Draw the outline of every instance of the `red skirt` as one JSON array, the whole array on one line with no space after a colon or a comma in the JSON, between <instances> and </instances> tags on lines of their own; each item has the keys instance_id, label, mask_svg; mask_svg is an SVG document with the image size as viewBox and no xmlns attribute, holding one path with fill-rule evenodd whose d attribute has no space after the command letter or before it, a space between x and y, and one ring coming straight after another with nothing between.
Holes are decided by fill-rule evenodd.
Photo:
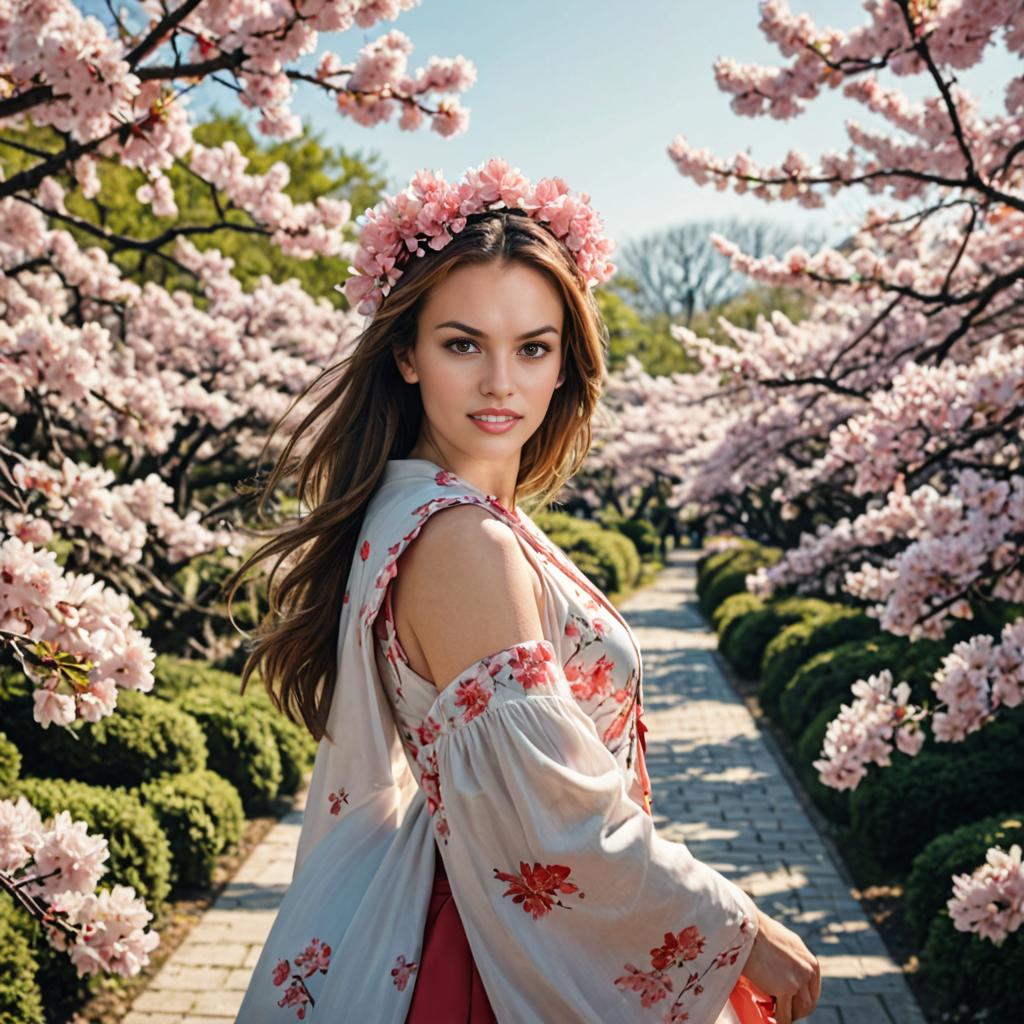
<instances>
[{"instance_id":1,"label":"red skirt","mask_svg":"<svg viewBox=\"0 0 1024 1024\"><path fill-rule=\"evenodd\" d=\"M419 966L415 974L414 992L405 1024L498 1024L476 968L462 924L455 905L440 853L435 848L435 875L425 926Z\"/></svg>"}]
</instances>

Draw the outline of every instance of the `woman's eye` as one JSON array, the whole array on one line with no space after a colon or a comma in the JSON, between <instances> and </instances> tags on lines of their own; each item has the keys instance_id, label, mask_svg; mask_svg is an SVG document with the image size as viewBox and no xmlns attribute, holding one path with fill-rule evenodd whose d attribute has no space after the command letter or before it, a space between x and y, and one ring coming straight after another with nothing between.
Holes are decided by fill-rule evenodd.
<instances>
[{"instance_id":1,"label":"woman's eye","mask_svg":"<svg viewBox=\"0 0 1024 1024\"><path fill-rule=\"evenodd\" d=\"M528 359L537 359L541 358L543 354L550 351L550 346L540 342L528 342L523 346L523 350L532 348L539 350L537 354L527 356ZM454 338L447 342L444 346L459 354L469 354L462 350L457 350L454 346L465 344L473 345L477 344L471 339L467 338Z\"/></svg>"},{"instance_id":2,"label":"woman's eye","mask_svg":"<svg viewBox=\"0 0 1024 1024\"><path fill-rule=\"evenodd\" d=\"M535 348L539 350L538 354L528 358L541 358L542 354L550 351L550 347L543 343L537 342L529 342L523 348Z\"/></svg>"}]
</instances>

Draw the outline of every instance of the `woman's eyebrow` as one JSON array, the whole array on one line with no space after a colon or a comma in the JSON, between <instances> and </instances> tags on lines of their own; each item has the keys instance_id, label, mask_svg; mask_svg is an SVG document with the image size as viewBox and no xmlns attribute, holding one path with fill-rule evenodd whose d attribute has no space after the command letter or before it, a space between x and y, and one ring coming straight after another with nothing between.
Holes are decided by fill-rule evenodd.
<instances>
[{"instance_id":1,"label":"woman's eyebrow","mask_svg":"<svg viewBox=\"0 0 1024 1024\"><path fill-rule=\"evenodd\" d=\"M447 327L451 327L465 332L478 337L487 337L486 333L468 325L455 321L445 321L435 326L435 330ZM523 334L516 340L525 340L547 332L559 333L552 325L546 325Z\"/></svg>"}]
</instances>

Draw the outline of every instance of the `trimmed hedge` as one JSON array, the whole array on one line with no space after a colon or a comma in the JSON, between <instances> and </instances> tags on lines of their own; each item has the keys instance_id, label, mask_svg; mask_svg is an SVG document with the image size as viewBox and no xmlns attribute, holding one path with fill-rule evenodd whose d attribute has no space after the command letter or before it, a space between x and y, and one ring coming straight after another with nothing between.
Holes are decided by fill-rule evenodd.
<instances>
[{"instance_id":1,"label":"trimmed hedge","mask_svg":"<svg viewBox=\"0 0 1024 1024\"><path fill-rule=\"evenodd\" d=\"M921 958L920 974L947 1007L962 1007L973 1014L984 1010L984 1017L974 1016L967 1019L985 1020L987 1024L1020 1024L1022 1009L1021 980L1024 976L1024 928L1012 934L999 946L974 934L957 931L948 916L939 916L933 920Z\"/></svg>"},{"instance_id":2,"label":"trimmed hedge","mask_svg":"<svg viewBox=\"0 0 1024 1024\"><path fill-rule=\"evenodd\" d=\"M721 640L725 632L739 619L766 606L764 599L749 592L744 591L726 598L713 612L711 616L711 622Z\"/></svg>"},{"instance_id":3,"label":"trimmed hedge","mask_svg":"<svg viewBox=\"0 0 1024 1024\"><path fill-rule=\"evenodd\" d=\"M729 547L714 551L709 551L698 560L696 567L697 574L696 591L698 598L703 597L714 575L742 552L758 550L760 546L755 541L744 538L738 538Z\"/></svg>"},{"instance_id":4,"label":"trimmed hedge","mask_svg":"<svg viewBox=\"0 0 1024 1024\"><path fill-rule=\"evenodd\" d=\"M901 637L887 636L879 639L855 640L816 654L796 671L781 693L777 710L772 715L791 739L796 739L807 727L825 703L839 696L851 703L854 699L850 688L854 683L895 665L909 646L909 641Z\"/></svg>"},{"instance_id":5,"label":"trimmed hedge","mask_svg":"<svg viewBox=\"0 0 1024 1024\"><path fill-rule=\"evenodd\" d=\"M614 524L616 529L628 538L634 546L641 559L645 561L655 559L660 555L661 543L657 529L648 520L635 518L622 520Z\"/></svg>"},{"instance_id":6,"label":"trimmed hedge","mask_svg":"<svg viewBox=\"0 0 1024 1024\"><path fill-rule=\"evenodd\" d=\"M781 558L782 552L780 548L759 546L734 551L731 558L715 571L709 574L702 595L698 589L700 607L705 616L710 617L716 607L729 596L746 590L746 576L760 568L773 565Z\"/></svg>"},{"instance_id":7,"label":"trimmed hedge","mask_svg":"<svg viewBox=\"0 0 1024 1024\"><path fill-rule=\"evenodd\" d=\"M1024 811L1013 814L1001 814L964 825L934 839L915 858L903 891L906 917L919 943L925 943L933 920L940 914L948 916L947 903L952 894L952 875L969 873L984 863L987 850L996 845L1007 851L1015 843L1024 846Z\"/></svg>"},{"instance_id":8,"label":"trimmed hedge","mask_svg":"<svg viewBox=\"0 0 1024 1024\"><path fill-rule=\"evenodd\" d=\"M305 728L294 723L283 714L275 710L267 712L264 717L268 724L277 746L282 775L279 790L280 795L293 796L299 789L305 771L312 766L315 757L316 743Z\"/></svg>"},{"instance_id":9,"label":"trimmed hedge","mask_svg":"<svg viewBox=\"0 0 1024 1024\"><path fill-rule=\"evenodd\" d=\"M133 791L143 805L152 811L169 841L172 860L171 885L209 886L219 854L237 844L241 837L245 822L242 802L238 792L230 782L212 771L204 769L184 774L167 776L147 782Z\"/></svg>"},{"instance_id":10,"label":"trimmed hedge","mask_svg":"<svg viewBox=\"0 0 1024 1024\"><path fill-rule=\"evenodd\" d=\"M603 591L613 594L632 586L638 581L642 567L637 550L628 537L616 530L605 528L595 521L581 519L564 512L544 511L533 517L536 524L553 544L557 545L592 582Z\"/></svg>"},{"instance_id":11,"label":"trimmed hedge","mask_svg":"<svg viewBox=\"0 0 1024 1024\"><path fill-rule=\"evenodd\" d=\"M268 708L273 707L269 696L258 678L251 679L243 696L240 691L240 677L233 673L212 667L207 662L160 653L156 656L154 668L155 684L152 695L168 700L181 696L200 688L211 688L250 700Z\"/></svg>"},{"instance_id":12,"label":"trimmed hedge","mask_svg":"<svg viewBox=\"0 0 1024 1024\"><path fill-rule=\"evenodd\" d=\"M312 767L318 745L305 727L293 721L277 710L258 675L251 678L244 695L240 694L240 676L216 669L203 662L161 654L156 657L155 674L158 681L153 691L155 695L175 704L182 705L187 696L196 693L212 693L242 702L234 705L262 717L273 735L282 769L278 794L291 795L298 790L305 772Z\"/></svg>"},{"instance_id":13,"label":"trimmed hedge","mask_svg":"<svg viewBox=\"0 0 1024 1024\"><path fill-rule=\"evenodd\" d=\"M19 750L7 737L5 733L0 732L0 787L5 787L14 782L20 775L22 762Z\"/></svg>"},{"instance_id":14,"label":"trimmed hedge","mask_svg":"<svg viewBox=\"0 0 1024 1024\"><path fill-rule=\"evenodd\" d=\"M208 767L233 783L240 795L247 815L256 815L269 812L271 803L280 793L283 776L281 759L274 732L267 713L245 698L205 688L187 693L178 698L179 705L197 720L205 736L208 749Z\"/></svg>"},{"instance_id":15,"label":"trimmed hedge","mask_svg":"<svg viewBox=\"0 0 1024 1024\"><path fill-rule=\"evenodd\" d=\"M934 838L986 815L1001 813L1006 804L1006 794L1024 792L1024 704L967 737L964 741L939 744L930 737L919 754L911 758L896 751L888 768L872 767L850 797L851 837L883 867L905 872L915 857Z\"/></svg>"},{"instance_id":16,"label":"trimmed hedge","mask_svg":"<svg viewBox=\"0 0 1024 1024\"><path fill-rule=\"evenodd\" d=\"M723 655L740 675L746 678L757 677L766 645L787 625L829 611L833 606L819 599L800 597L789 597L764 604L762 608L747 615L737 622L732 630L720 638L719 647Z\"/></svg>"},{"instance_id":17,"label":"trimmed hedge","mask_svg":"<svg viewBox=\"0 0 1024 1024\"><path fill-rule=\"evenodd\" d=\"M13 799L22 794L38 810L44 821L63 810L69 811L73 821L84 820L90 834L101 834L107 839L109 854L104 871L96 887L101 890L119 884L132 886L154 914L166 899L170 889L171 853L168 841L152 812L141 804L137 796L124 789L100 787L77 781L37 778L20 778L2 794Z\"/></svg>"},{"instance_id":18,"label":"trimmed hedge","mask_svg":"<svg viewBox=\"0 0 1024 1024\"><path fill-rule=\"evenodd\" d=\"M765 647L761 662L758 696L761 705L769 714L777 712L779 699L785 687L801 666L816 654L850 641L881 637L881 633L876 620L857 610L839 605L833 605L819 614L793 623L783 628Z\"/></svg>"},{"instance_id":19,"label":"trimmed hedge","mask_svg":"<svg viewBox=\"0 0 1024 1024\"><path fill-rule=\"evenodd\" d=\"M642 571L642 563L639 552L631 539L618 529L605 529L602 534L606 543L618 551L623 568L619 590L634 586L639 582Z\"/></svg>"},{"instance_id":20,"label":"trimmed hedge","mask_svg":"<svg viewBox=\"0 0 1024 1024\"><path fill-rule=\"evenodd\" d=\"M30 928L35 927L26 912L15 906L9 896L5 895L0 898L0 1020L7 1024L41 1024L45 1021L41 991L36 976L38 966L34 954L33 945L28 936Z\"/></svg>"},{"instance_id":21,"label":"trimmed hedge","mask_svg":"<svg viewBox=\"0 0 1024 1024\"><path fill-rule=\"evenodd\" d=\"M121 690L116 709L96 722L78 720L70 726L73 736L63 728L52 726L44 730L31 719L31 705L19 703L14 709L5 708L18 723L17 734L26 738L21 747L24 773L39 777L73 779L99 785L136 785L165 774L192 771L205 767L207 754L204 738L197 722L178 707L144 692Z\"/></svg>"}]
</instances>

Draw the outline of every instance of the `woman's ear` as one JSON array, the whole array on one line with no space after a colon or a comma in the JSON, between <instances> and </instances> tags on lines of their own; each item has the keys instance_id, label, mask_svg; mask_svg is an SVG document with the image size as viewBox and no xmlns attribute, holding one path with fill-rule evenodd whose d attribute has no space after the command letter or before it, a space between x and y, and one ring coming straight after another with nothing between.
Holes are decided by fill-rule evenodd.
<instances>
[{"instance_id":1,"label":"woman's ear","mask_svg":"<svg viewBox=\"0 0 1024 1024\"><path fill-rule=\"evenodd\" d=\"M403 353L395 353L395 361L400 374L407 383L418 383L418 375L414 365L413 355L411 349Z\"/></svg>"}]
</instances>

